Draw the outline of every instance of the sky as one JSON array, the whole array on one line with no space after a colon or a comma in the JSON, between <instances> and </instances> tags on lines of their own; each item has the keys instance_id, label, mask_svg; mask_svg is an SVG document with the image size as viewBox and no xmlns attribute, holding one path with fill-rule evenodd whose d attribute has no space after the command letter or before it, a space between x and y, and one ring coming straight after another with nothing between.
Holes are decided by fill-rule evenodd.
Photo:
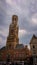
<instances>
[{"instance_id":1,"label":"sky","mask_svg":"<svg viewBox=\"0 0 37 65\"><path fill-rule=\"evenodd\" d=\"M19 39L19 43L26 45L30 46L29 45L30 41L34 33L37 37L37 0L0 0L0 48L6 45L7 37L9 33L9 26L12 21L11 19L12 15L18 15L18 19L19 31L19 35L18 33Z\"/></svg>"}]
</instances>

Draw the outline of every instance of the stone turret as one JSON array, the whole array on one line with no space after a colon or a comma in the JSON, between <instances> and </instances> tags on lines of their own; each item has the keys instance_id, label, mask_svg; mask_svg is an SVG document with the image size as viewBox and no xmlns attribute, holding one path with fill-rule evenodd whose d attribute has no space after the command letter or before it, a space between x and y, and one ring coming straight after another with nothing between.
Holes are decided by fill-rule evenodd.
<instances>
[{"instance_id":1,"label":"stone turret","mask_svg":"<svg viewBox=\"0 0 37 65\"><path fill-rule=\"evenodd\" d=\"M19 29L18 24L18 16L17 15L13 15L12 18L12 22L9 27L9 34L7 38L7 43L6 44L7 48L13 48L14 49L19 42L18 33L18 27Z\"/></svg>"}]
</instances>

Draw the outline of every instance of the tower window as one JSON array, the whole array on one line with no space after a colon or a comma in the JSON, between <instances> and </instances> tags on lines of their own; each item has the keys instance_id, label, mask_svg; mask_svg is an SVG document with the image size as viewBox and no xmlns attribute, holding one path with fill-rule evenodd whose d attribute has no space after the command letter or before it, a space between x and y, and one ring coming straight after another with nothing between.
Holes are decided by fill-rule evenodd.
<instances>
[{"instance_id":1,"label":"tower window","mask_svg":"<svg viewBox=\"0 0 37 65\"><path fill-rule=\"evenodd\" d=\"M11 48L11 44L10 43L9 48Z\"/></svg>"},{"instance_id":2,"label":"tower window","mask_svg":"<svg viewBox=\"0 0 37 65\"><path fill-rule=\"evenodd\" d=\"M36 65L36 64L35 63L35 65Z\"/></svg>"},{"instance_id":3,"label":"tower window","mask_svg":"<svg viewBox=\"0 0 37 65\"><path fill-rule=\"evenodd\" d=\"M16 22L16 17L15 20Z\"/></svg>"},{"instance_id":4,"label":"tower window","mask_svg":"<svg viewBox=\"0 0 37 65\"><path fill-rule=\"evenodd\" d=\"M33 47L34 48L35 48L34 44Z\"/></svg>"}]
</instances>

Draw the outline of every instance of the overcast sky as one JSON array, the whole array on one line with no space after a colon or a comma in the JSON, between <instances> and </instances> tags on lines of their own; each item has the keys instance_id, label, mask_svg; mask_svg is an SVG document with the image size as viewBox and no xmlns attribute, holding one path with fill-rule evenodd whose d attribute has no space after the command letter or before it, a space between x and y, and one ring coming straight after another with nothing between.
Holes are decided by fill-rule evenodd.
<instances>
[{"instance_id":1,"label":"overcast sky","mask_svg":"<svg viewBox=\"0 0 37 65\"><path fill-rule=\"evenodd\" d=\"M18 16L19 20L18 18L19 30L19 42L25 44L29 45L29 43L31 39L33 34L35 34L37 37L37 0L0 0L0 49L1 47L6 45L6 41L9 31L9 26L11 22L11 18L13 14L19 15Z\"/></svg>"}]
</instances>

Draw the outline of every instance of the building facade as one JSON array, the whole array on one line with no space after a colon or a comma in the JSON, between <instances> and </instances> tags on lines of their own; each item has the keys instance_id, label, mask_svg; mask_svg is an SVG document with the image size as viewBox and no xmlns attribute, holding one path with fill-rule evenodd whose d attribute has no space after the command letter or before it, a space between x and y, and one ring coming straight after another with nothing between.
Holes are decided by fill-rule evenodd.
<instances>
[{"instance_id":1,"label":"building facade","mask_svg":"<svg viewBox=\"0 0 37 65\"><path fill-rule=\"evenodd\" d=\"M37 65L37 38L34 34L33 36L30 43L30 48L32 53L33 61L33 65Z\"/></svg>"}]
</instances>

